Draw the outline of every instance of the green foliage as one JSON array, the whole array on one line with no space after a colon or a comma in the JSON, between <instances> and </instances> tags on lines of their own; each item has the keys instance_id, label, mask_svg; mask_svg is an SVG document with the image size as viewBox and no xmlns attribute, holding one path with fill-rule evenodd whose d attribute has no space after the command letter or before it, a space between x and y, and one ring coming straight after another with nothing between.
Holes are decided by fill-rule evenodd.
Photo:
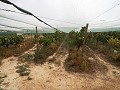
<instances>
[{"instance_id":1,"label":"green foliage","mask_svg":"<svg viewBox=\"0 0 120 90\"><path fill-rule=\"evenodd\" d=\"M56 33L44 33L43 36L44 37L51 39L52 42L57 43L61 42L65 36L65 33L58 31L54 32Z\"/></svg>"},{"instance_id":2,"label":"green foliage","mask_svg":"<svg viewBox=\"0 0 120 90\"><path fill-rule=\"evenodd\" d=\"M90 32L88 36L88 38L87 42L89 42L86 44L96 51L103 54L107 57L109 61L118 66L120 65L118 62L120 61L120 32ZM100 43L101 42L103 43Z\"/></svg>"},{"instance_id":3,"label":"green foliage","mask_svg":"<svg viewBox=\"0 0 120 90\"><path fill-rule=\"evenodd\" d=\"M0 32L0 36L10 36L17 35L17 33L15 32L8 31L6 32Z\"/></svg>"},{"instance_id":4,"label":"green foliage","mask_svg":"<svg viewBox=\"0 0 120 90\"><path fill-rule=\"evenodd\" d=\"M120 37L120 32L90 32L88 36L88 38L87 42L89 42L89 45L91 40L93 41L90 43L95 43L98 44L96 43L101 42L104 44L109 44L108 41L110 38L117 38L119 41ZM96 41L97 41L97 42L96 42Z\"/></svg>"},{"instance_id":5,"label":"green foliage","mask_svg":"<svg viewBox=\"0 0 120 90\"><path fill-rule=\"evenodd\" d=\"M118 47L119 49L120 45L120 40L119 40L116 38L111 37L108 41L108 44L113 47Z\"/></svg>"},{"instance_id":6,"label":"green foliage","mask_svg":"<svg viewBox=\"0 0 120 90\"><path fill-rule=\"evenodd\" d=\"M63 40L65 36L65 33L57 31L54 33L44 33L39 39L39 44L42 44L43 46L41 49L41 50L36 51L38 50L35 51L34 60L36 63L39 62L41 63L45 62L46 58L51 55L57 50L58 46L59 45L60 45Z\"/></svg>"},{"instance_id":7,"label":"green foliage","mask_svg":"<svg viewBox=\"0 0 120 90\"><path fill-rule=\"evenodd\" d=\"M24 39L22 35L15 35L11 36L0 36L0 46L3 46L8 48L10 45L16 45L22 42Z\"/></svg>"},{"instance_id":8,"label":"green foliage","mask_svg":"<svg viewBox=\"0 0 120 90\"><path fill-rule=\"evenodd\" d=\"M119 32L113 31L115 32L107 32L108 35L114 38L118 38L120 41L120 32Z\"/></svg>"},{"instance_id":9,"label":"green foliage","mask_svg":"<svg viewBox=\"0 0 120 90\"><path fill-rule=\"evenodd\" d=\"M35 51L34 59L35 63L39 63L37 62L41 63L44 63L46 61L47 57L51 55L57 50L58 47L59 46L54 43L50 43L52 44L48 46L43 46L40 50L36 51L38 50Z\"/></svg>"},{"instance_id":10,"label":"green foliage","mask_svg":"<svg viewBox=\"0 0 120 90\"><path fill-rule=\"evenodd\" d=\"M23 71L25 72L21 72L20 75L21 76L27 76L31 73L28 71Z\"/></svg>"},{"instance_id":11,"label":"green foliage","mask_svg":"<svg viewBox=\"0 0 120 90\"><path fill-rule=\"evenodd\" d=\"M39 39L39 43L44 45L45 46L49 46L52 42L52 40L46 37L43 37Z\"/></svg>"},{"instance_id":12,"label":"green foliage","mask_svg":"<svg viewBox=\"0 0 120 90\"><path fill-rule=\"evenodd\" d=\"M120 63L120 54L111 53L109 54L110 58L111 58L115 61L119 61Z\"/></svg>"},{"instance_id":13,"label":"green foliage","mask_svg":"<svg viewBox=\"0 0 120 90\"><path fill-rule=\"evenodd\" d=\"M88 37L87 41L87 45L93 45L91 46L96 45L97 41L96 38L92 37Z\"/></svg>"},{"instance_id":14,"label":"green foliage","mask_svg":"<svg viewBox=\"0 0 120 90\"><path fill-rule=\"evenodd\" d=\"M34 56L34 62L36 63L40 62L41 63L45 62L44 61L47 57L45 51L46 50L41 50L37 51L36 49ZM43 49L43 48L42 47L42 49Z\"/></svg>"},{"instance_id":15,"label":"green foliage","mask_svg":"<svg viewBox=\"0 0 120 90\"><path fill-rule=\"evenodd\" d=\"M74 47L78 47L78 50L80 46L84 44L83 43L84 38L82 37L82 33L73 31L72 30L69 34L68 38L69 40L68 39L68 44L73 47L76 46Z\"/></svg>"},{"instance_id":16,"label":"green foliage","mask_svg":"<svg viewBox=\"0 0 120 90\"><path fill-rule=\"evenodd\" d=\"M29 66L25 64L21 65L19 65L16 67L17 71L15 72L19 73L20 76L26 76L30 74Z\"/></svg>"},{"instance_id":17,"label":"green foliage","mask_svg":"<svg viewBox=\"0 0 120 90\"><path fill-rule=\"evenodd\" d=\"M98 34L100 33L96 34L95 39L96 37L97 43L99 41L103 43L103 44L107 43L107 41L109 38L109 36L102 33Z\"/></svg>"},{"instance_id":18,"label":"green foliage","mask_svg":"<svg viewBox=\"0 0 120 90\"><path fill-rule=\"evenodd\" d=\"M58 31L56 31L53 36L53 39L54 37L55 41L59 41L63 40L63 39L65 35L65 33Z\"/></svg>"}]
</instances>

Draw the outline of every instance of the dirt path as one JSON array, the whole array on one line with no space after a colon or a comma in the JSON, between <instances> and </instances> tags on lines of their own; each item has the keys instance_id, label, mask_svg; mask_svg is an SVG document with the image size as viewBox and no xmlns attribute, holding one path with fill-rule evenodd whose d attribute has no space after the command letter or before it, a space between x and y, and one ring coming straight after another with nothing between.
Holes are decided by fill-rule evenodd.
<instances>
[{"instance_id":1,"label":"dirt path","mask_svg":"<svg viewBox=\"0 0 120 90\"><path fill-rule=\"evenodd\" d=\"M106 66L108 70L107 74L106 75L107 77L113 79L117 77L120 77L120 69L112 65L108 62L107 62L103 59L106 59L100 56L100 55L95 53L93 50L88 47L86 47L90 49L89 50L93 53L95 58L100 61L98 62L101 63L101 64Z\"/></svg>"},{"instance_id":2,"label":"dirt path","mask_svg":"<svg viewBox=\"0 0 120 90\"><path fill-rule=\"evenodd\" d=\"M17 60L18 60L19 57L12 56L10 57L1 61L4 61L2 62L2 66L0 68L0 73L2 73L8 76L4 79L4 81L1 86L1 87L6 89L9 90L18 90L18 86L19 88L22 84L20 82L25 79L22 79L25 77L19 77L19 75L20 74L16 73L16 66L19 64ZM25 52L21 55L19 56L25 55L27 53L31 53L32 54L36 48L36 44L34 47Z\"/></svg>"},{"instance_id":3,"label":"dirt path","mask_svg":"<svg viewBox=\"0 0 120 90\"><path fill-rule=\"evenodd\" d=\"M120 70L116 67L107 62L106 62L102 59L96 55L96 57L103 65L107 66L108 69L107 76L113 79L117 76L120 76Z\"/></svg>"},{"instance_id":4,"label":"dirt path","mask_svg":"<svg viewBox=\"0 0 120 90\"><path fill-rule=\"evenodd\" d=\"M42 65L37 65L31 64L30 67L31 72L29 76L33 79L31 80L27 80L28 76L20 77L16 71L15 66L17 66L18 62L17 63L18 57L13 56L4 60L2 65L0 68L0 72L6 74L7 74L7 76L4 80L4 81L1 86L1 87L6 89L9 90L120 90L120 84L118 80L120 80L119 76L114 76L114 78L110 76L111 79L107 80L108 79L99 78L101 77L98 78L91 75L85 74L70 73L66 72L63 66L63 64L65 60L68 56L68 52L61 44L61 46L58 50L53 56L55 61L51 63L49 63L47 62ZM112 72L113 69L117 70L116 67L111 66L110 64L106 62L101 59L96 54L96 58L98 58L99 59L101 63L105 64L107 66L109 70L106 76L106 77L109 76L110 72ZM26 53L34 53L35 47L33 47L33 48L24 53L23 55ZM119 70L116 72L118 72Z\"/></svg>"}]
</instances>

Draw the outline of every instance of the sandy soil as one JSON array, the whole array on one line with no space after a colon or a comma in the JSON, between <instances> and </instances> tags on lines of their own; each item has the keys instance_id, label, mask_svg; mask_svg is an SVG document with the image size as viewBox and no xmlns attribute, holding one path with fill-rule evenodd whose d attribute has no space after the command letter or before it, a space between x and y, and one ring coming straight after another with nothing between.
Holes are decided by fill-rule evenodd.
<instances>
[{"instance_id":1,"label":"sandy soil","mask_svg":"<svg viewBox=\"0 0 120 90\"><path fill-rule=\"evenodd\" d=\"M66 71L65 70L63 64L65 60L68 56L68 52L64 47L60 47L57 51L53 56L48 57L48 60L52 59L55 60L51 63L47 62L42 65L37 65L31 64L30 67L31 72L29 76L30 78L31 76L32 80L27 80L28 76L19 76L19 75L16 71L15 67L17 66L18 62L19 61L17 61L19 57L15 57L13 56L3 60L2 66L0 68L0 73L3 73L7 75L7 76L8 77L4 78L4 82L1 85L1 87L7 90L120 90L120 70L114 66L105 61L99 57L96 53L95 55L98 60L108 68L108 72L103 76L104 75L100 73L96 73L96 76L83 73L80 74L76 73L70 73ZM31 49L25 52L23 55L26 53L34 53L34 52L36 46Z\"/></svg>"}]
</instances>

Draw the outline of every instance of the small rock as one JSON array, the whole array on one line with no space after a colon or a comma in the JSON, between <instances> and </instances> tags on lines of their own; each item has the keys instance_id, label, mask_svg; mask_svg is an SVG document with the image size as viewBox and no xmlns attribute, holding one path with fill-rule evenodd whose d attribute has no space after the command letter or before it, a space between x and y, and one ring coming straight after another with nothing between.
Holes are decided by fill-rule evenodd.
<instances>
[{"instance_id":1,"label":"small rock","mask_svg":"<svg viewBox=\"0 0 120 90\"><path fill-rule=\"evenodd\" d=\"M50 62L54 62L55 61L55 57L54 56L50 56L46 59Z\"/></svg>"},{"instance_id":2,"label":"small rock","mask_svg":"<svg viewBox=\"0 0 120 90\"><path fill-rule=\"evenodd\" d=\"M89 57L88 60L92 60L93 62L94 58L90 57Z\"/></svg>"},{"instance_id":3,"label":"small rock","mask_svg":"<svg viewBox=\"0 0 120 90\"><path fill-rule=\"evenodd\" d=\"M117 54L119 52L116 50L114 50L114 53Z\"/></svg>"}]
</instances>

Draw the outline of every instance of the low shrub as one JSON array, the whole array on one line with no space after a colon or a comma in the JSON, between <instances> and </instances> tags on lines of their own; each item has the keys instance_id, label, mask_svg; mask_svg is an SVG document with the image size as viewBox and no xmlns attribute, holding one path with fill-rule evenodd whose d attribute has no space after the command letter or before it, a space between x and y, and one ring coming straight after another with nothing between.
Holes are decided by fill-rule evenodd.
<instances>
[{"instance_id":1,"label":"low shrub","mask_svg":"<svg viewBox=\"0 0 120 90\"><path fill-rule=\"evenodd\" d=\"M29 66L26 64L22 64L24 65L19 65L15 68L17 69L16 72L19 73L20 76L26 76L30 74Z\"/></svg>"},{"instance_id":2,"label":"low shrub","mask_svg":"<svg viewBox=\"0 0 120 90\"><path fill-rule=\"evenodd\" d=\"M120 63L120 54L119 54L116 59L116 61L119 61Z\"/></svg>"},{"instance_id":3,"label":"low shrub","mask_svg":"<svg viewBox=\"0 0 120 90\"><path fill-rule=\"evenodd\" d=\"M113 38L113 37L109 39L108 42L108 43L110 46L120 48L120 40L116 39L118 38Z\"/></svg>"},{"instance_id":4,"label":"low shrub","mask_svg":"<svg viewBox=\"0 0 120 90\"><path fill-rule=\"evenodd\" d=\"M112 58L110 59L113 59L115 61L119 61L120 63L120 54L111 53L109 56Z\"/></svg>"},{"instance_id":5,"label":"low shrub","mask_svg":"<svg viewBox=\"0 0 120 90\"><path fill-rule=\"evenodd\" d=\"M69 54L70 53L67 59L66 60L64 65L65 65L66 70L76 72L88 72L90 68L90 65L88 59L87 61L87 57L83 56L82 57L82 53L79 49L79 51L77 51L77 47L76 49L75 49L70 50Z\"/></svg>"},{"instance_id":6,"label":"low shrub","mask_svg":"<svg viewBox=\"0 0 120 90\"><path fill-rule=\"evenodd\" d=\"M35 63L41 63L41 64L45 62L48 56L52 55L57 49L58 47L55 43L51 43L51 45L49 46L43 46L40 50L36 51L38 50L35 51L34 60Z\"/></svg>"},{"instance_id":7,"label":"low shrub","mask_svg":"<svg viewBox=\"0 0 120 90\"><path fill-rule=\"evenodd\" d=\"M46 50L47 46L46 49L44 46L41 48L42 49L37 51L36 49L34 56L34 62L36 63L41 62L39 63L43 63L46 58L47 58L46 54Z\"/></svg>"},{"instance_id":8,"label":"low shrub","mask_svg":"<svg viewBox=\"0 0 120 90\"><path fill-rule=\"evenodd\" d=\"M43 37L39 39L39 43L44 45L45 46L49 46L52 42L52 40L46 37Z\"/></svg>"},{"instance_id":9,"label":"low shrub","mask_svg":"<svg viewBox=\"0 0 120 90\"><path fill-rule=\"evenodd\" d=\"M50 47L52 50L56 50L57 48L57 44L53 43L51 43Z\"/></svg>"},{"instance_id":10,"label":"low shrub","mask_svg":"<svg viewBox=\"0 0 120 90\"><path fill-rule=\"evenodd\" d=\"M20 72L20 76L26 76L30 74L30 72L28 71L23 71L25 72Z\"/></svg>"}]
</instances>

